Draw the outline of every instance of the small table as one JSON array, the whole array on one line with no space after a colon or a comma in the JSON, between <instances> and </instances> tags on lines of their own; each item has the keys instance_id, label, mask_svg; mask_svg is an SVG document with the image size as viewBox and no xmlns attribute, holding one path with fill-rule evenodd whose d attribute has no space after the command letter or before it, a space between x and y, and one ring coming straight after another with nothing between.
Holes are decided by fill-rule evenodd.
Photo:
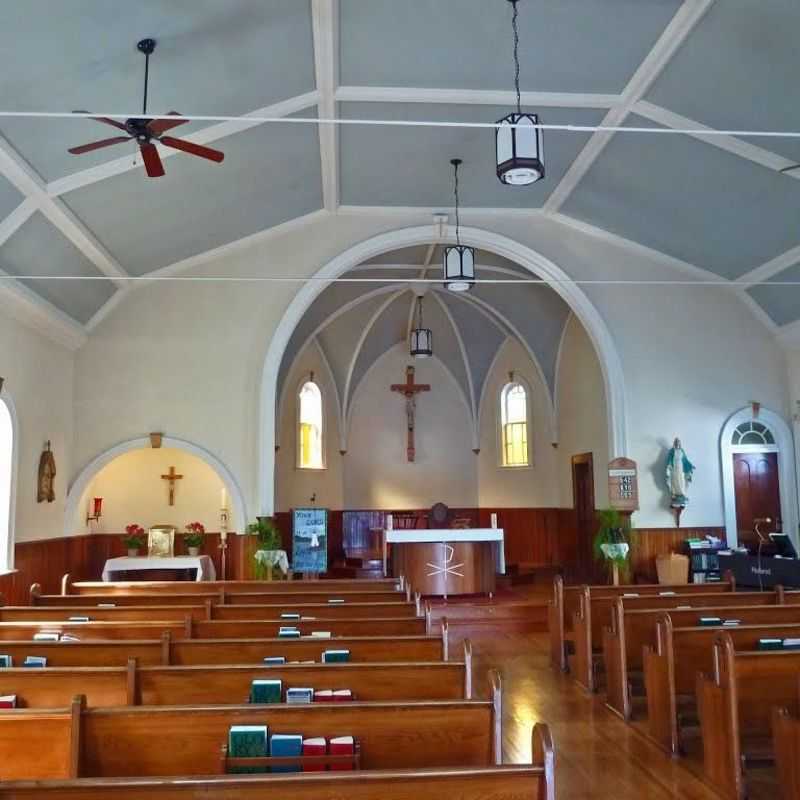
<instances>
[{"instance_id":1,"label":"small table","mask_svg":"<svg viewBox=\"0 0 800 800\"><path fill-rule=\"evenodd\" d=\"M282 571L285 576L289 571L289 564L287 552L283 550L257 550L254 555L255 561L264 566L267 572L267 580L272 580L272 568L276 566Z\"/></svg>"},{"instance_id":2,"label":"small table","mask_svg":"<svg viewBox=\"0 0 800 800\"><path fill-rule=\"evenodd\" d=\"M120 557L108 559L105 563L102 574L102 580L107 583L116 580L115 575L122 572L133 571L164 570L183 570L194 569L196 573L195 581L215 581L216 573L212 559L207 555L194 556L150 557L145 556L137 557Z\"/></svg>"}]
</instances>

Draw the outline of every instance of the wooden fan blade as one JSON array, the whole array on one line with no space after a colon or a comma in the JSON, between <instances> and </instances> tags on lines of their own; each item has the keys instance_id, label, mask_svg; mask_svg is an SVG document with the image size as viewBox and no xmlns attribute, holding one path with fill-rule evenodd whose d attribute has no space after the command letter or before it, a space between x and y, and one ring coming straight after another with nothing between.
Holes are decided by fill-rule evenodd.
<instances>
[{"instance_id":1,"label":"wooden fan blade","mask_svg":"<svg viewBox=\"0 0 800 800\"><path fill-rule=\"evenodd\" d=\"M154 144L150 143L140 144L140 149L143 159L147 175L150 177L159 177L164 175L165 173L161 159L157 149Z\"/></svg>"},{"instance_id":2,"label":"wooden fan blade","mask_svg":"<svg viewBox=\"0 0 800 800\"><path fill-rule=\"evenodd\" d=\"M178 126L185 124L189 121L184 119L178 120L170 120L166 118L159 118L151 121L148 125L148 129L153 136L159 136L166 131ZM181 115L178 113L180 112L172 111L167 116Z\"/></svg>"},{"instance_id":3,"label":"wooden fan blade","mask_svg":"<svg viewBox=\"0 0 800 800\"><path fill-rule=\"evenodd\" d=\"M133 137L125 136L121 136L102 140L68 149L69 153L77 155L125 142L130 140Z\"/></svg>"},{"instance_id":4,"label":"wooden fan blade","mask_svg":"<svg viewBox=\"0 0 800 800\"><path fill-rule=\"evenodd\" d=\"M122 122L106 117L90 117L90 119L106 124L107 124L124 131L127 131L126 125ZM78 110L73 112L82 114L91 113L84 110Z\"/></svg>"},{"instance_id":5,"label":"wooden fan blade","mask_svg":"<svg viewBox=\"0 0 800 800\"><path fill-rule=\"evenodd\" d=\"M222 162L225 154L220 151L200 145L194 143L186 140L165 136L159 140L163 145L189 153L218 163Z\"/></svg>"}]
</instances>

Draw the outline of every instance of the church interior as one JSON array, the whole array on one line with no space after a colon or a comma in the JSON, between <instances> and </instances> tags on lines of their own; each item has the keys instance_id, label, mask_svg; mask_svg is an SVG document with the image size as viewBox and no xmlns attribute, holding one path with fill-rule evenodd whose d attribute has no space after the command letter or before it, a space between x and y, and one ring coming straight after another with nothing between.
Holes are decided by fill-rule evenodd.
<instances>
[{"instance_id":1,"label":"church interior","mask_svg":"<svg viewBox=\"0 0 800 800\"><path fill-rule=\"evenodd\" d=\"M464 800L800 799L800 107L797 0L141 0L134 4L96 0L0 0L0 410L0 800L123 798L437 799L445 792Z\"/></svg>"}]
</instances>

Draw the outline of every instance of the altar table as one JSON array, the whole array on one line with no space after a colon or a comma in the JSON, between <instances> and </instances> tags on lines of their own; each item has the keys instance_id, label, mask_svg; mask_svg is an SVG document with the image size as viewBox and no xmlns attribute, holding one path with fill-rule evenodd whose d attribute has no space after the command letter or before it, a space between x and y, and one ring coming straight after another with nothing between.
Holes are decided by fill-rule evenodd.
<instances>
[{"instance_id":1,"label":"altar table","mask_svg":"<svg viewBox=\"0 0 800 800\"><path fill-rule=\"evenodd\" d=\"M443 596L465 594L492 594L495 590L497 573L505 573L504 534L503 529L473 529L461 530L429 529L425 530L393 530L384 532L384 574L388 573L390 561L392 576L398 577L402 575L415 591L428 596Z\"/></svg>"},{"instance_id":2,"label":"altar table","mask_svg":"<svg viewBox=\"0 0 800 800\"><path fill-rule=\"evenodd\" d=\"M102 580L107 583L116 580L116 574L128 571L169 570L183 570L194 569L196 573L195 581L214 581L216 577L215 567L211 558L207 555L194 556L150 557L145 556L137 557L120 557L108 559L105 563L102 574Z\"/></svg>"}]
</instances>

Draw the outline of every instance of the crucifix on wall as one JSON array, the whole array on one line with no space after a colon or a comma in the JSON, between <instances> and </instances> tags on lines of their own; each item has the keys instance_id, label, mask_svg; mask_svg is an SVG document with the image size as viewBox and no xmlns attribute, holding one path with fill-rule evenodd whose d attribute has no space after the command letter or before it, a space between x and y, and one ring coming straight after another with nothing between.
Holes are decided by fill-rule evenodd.
<instances>
[{"instance_id":1,"label":"crucifix on wall","mask_svg":"<svg viewBox=\"0 0 800 800\"><path fill-rule=\"evenodd\" d=\"M162 474L161 478L169 482L169 488L168 501L170 506L174 506L175 492L175 486L176 482L184 477L182 474L177 474L174 466L170 466L168 474Z\"/></svg>"},{"instance_id":2,"label":"crucifix on wall","mask_svg":"<svg viewBox=\"0 0 800 800\"><path fill-rule=\"evenodd\" d=\"M428 384L414 384L414 377L415 370L413 366L407 366L406 371L406 382L403 384L395 384L391 385L391 391L405 395L406 401L407 431L407 460L411 463L415 461L415 441L414 434L415 428L416 394L429 391L432 387Z\"/></svg>"}]
</instances>

